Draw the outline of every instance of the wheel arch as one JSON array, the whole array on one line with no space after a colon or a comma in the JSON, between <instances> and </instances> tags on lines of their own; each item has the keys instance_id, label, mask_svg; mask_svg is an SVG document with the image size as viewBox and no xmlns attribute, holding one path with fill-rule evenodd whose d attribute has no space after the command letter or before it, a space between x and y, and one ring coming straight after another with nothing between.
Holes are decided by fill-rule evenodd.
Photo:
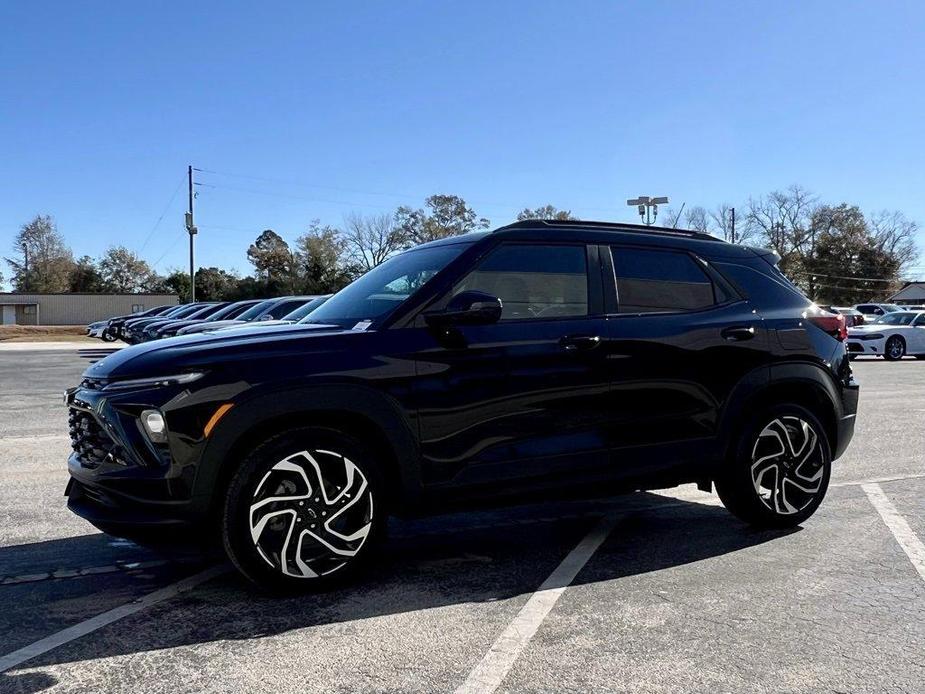
<instances>
[{"instance_id":1,"label":"wheel arch","mask_svg":"<svg viewBox=\"0 0 925 694\"><path fill-rule=\"evenodd\" d=\"M249 450L270 437L287 430L308 425L327 426L358 438L380 457L387 490L394 511L415 505L420 497L420 478L418 446L411 426L394 401L385 394L363 386L335 386L325 385L263 394L234 405L215 428L205 446L197 468L193 488L193 495L202 511L211 518L216 515L218 503L234 472Z\"/></svg>"},{"instance_id":2,"label":"wheel arch","mask_svg":"<svg viewBox=\"0 0 925 694\"><path fill-rule=\"evenodd\" d=\"M721 431L725 432L722 461L727 461L742 428L747 425L754 413L773 405L790 403L801 406L812 412L821 421L832 452L837 449L838 425L843 409L836 384L823 366L809 362L770 365L766 380L762 383L752 379L747 383L741 383L729 400L723 414Z\"/></svg>"}]
</instances>

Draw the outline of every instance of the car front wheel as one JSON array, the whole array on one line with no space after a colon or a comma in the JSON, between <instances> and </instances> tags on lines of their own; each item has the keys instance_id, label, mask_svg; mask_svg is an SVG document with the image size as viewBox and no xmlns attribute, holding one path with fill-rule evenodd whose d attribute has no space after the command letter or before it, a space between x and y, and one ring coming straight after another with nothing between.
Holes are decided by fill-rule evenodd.
<instances>
[{"instance_id":1,"label":"car front wheel","mask_svg":"<svg viewBox=\"0 0 925 694\"><path fill-rule=\"evenodd\" d=\"M230 483L225 501L223 520L223 540L227 554L240 572L260 588L277 591L307 591L324 589L354 576L369 559L384 535L386 518L382 479L373 458L359 441L327 428L309 427L293 430L273 437L253 450L243 462Z\"/></svg>"},{"instance_id":2,"label":"car front wheel","mask_svg":"<svg viewBox=\"0 0 925 694\"><path fill-rule=\"evenodd\" d=\"M900 336L894 335L887 340L884 350L884 359L891 361L899 360L905 355L905 342Z\"/></svg>"},{"instance_id":3,"label":"car front wheel","mask_svg":"<svg viewBox=\"0 0 925 694\"><path fill-rule=\"evenodd\" d=\"M745 427L732 456L716 479L717 492L727 509L742 520L761 527L774 528L793 527L808 519L819 506L827 490L831 472L831 450L822 425L810 411L795 405L785 405L769 409Z\"/></svg>"}]
</instances>

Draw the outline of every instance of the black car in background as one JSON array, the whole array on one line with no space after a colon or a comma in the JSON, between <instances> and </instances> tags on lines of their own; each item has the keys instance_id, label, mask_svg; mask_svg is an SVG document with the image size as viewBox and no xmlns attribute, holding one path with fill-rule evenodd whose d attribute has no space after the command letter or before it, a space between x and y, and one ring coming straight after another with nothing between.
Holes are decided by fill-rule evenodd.
<instances>
[{"instance_id":1,"label":"black car in background","mask_svg":"<svg viewBox=\"0 0 925 694\"><path fill-rule=\"evenodd\" d=\"M216 331L223 328L234 327L258 321L274 320L280 318L310 301L312 297L290 296L285 296L265 300L253 306L235 318L212 322L207 324L203 323L184 327L177 332L178 335L183 335Z\"/></svg>"},{"instance_id":2,"label":"black car in background","mask_svg":"<svg viewBox=\"0 0 925 694\"><path fill-rule=\"evenodd\" d=\"M115 339L122 339L122 327L127 321L142 318L152 317L164 315L168 312L180 307L176 304L168 304L159 306L137 313L114 317L109 319L107 329L108 334Z\"/></svg>"},{"instance_id":3,"label":"black car in background","mask_svg":"<svg viewBox=\"0 0 925 694\"><path fill-rule=\"evenodd\" d=\"M155 321L145 326L142 332L142 341L148 341L154 339L158 339L163 336L160 330L170 327L175 323L187 320L205 320L230 305L230 302L212 302L202 306L199 310L182 319L173 320L169 318Z\"/></svg>"},{"instance_id":4,"label":"black car in background","mask_svg":"<svg viewBox=\"0 0 925 694\"><path fill-rule=\"evenodd\" d=\"M122 339L130 344L134 344L140 341L145 327L158 320L184 318L200 310L207 303L199 302L194 303L181 304L159 315L132 319L125 321L120 332L121 339Z\"/></svg>"},{"instance_id":5,"label":"black car in background","mask_svg":"<svg viewBox=\"0 0 925 694\"><path fill-rule=\"evenodd\" d=\"M68 507L106 532L152 542L185 542L194 534L221 545L240 572L261 587L320 588L348 577L373 558L390 514L417 515L486 503L520 503L539 497L606 494L692 483L715 489L729 511L757 527L792 527L812 516L826 494L833 461L844 452L853 434L858 392L846 351L844 317L820 311L779 272L775 253L722 242L705 234L622 224L531 221L425 244L386 261L329 299L300 324L240 335L237 331L157 342L121 350L92 365L66 397L72 443Z\"/></svg>"},{"instance_id":6,"label":"black car in background","mask_svg":"<svg viewBox=\"0 0 925 694\"><path fill-rule=\"evenodd\" d=\"M156 338L175 336L180 329L185 327L202 323L214 323L221 320L232 320L253 306L261 302L263 300L246 300L227 304L207 317L205 318L187 318L170 321L167 325L158 328Z\"/></svg>"}]
</instances>

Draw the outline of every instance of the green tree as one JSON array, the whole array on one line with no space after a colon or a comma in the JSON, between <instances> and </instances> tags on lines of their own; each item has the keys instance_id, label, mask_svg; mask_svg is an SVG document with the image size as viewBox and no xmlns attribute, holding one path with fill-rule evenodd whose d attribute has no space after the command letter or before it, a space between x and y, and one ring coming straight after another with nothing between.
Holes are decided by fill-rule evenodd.
<instances>
[{"instance_id":1,"label":"green tree","mask_svg":"<svg viewBox=\"0 0 925 694\"><path fill-rule=\"evenodd\" d=\"M190 299L190 280L188 272L178 269L171 269L166 277L159 278L153 289L159 291L165 291L177 293L180 303L187 303Z\"/></svg>"},{"instance_id":2,"label":"green tree","mask_svg":"<svg viewBox=\"0 0 925 694\"><path fill-rule=\"evenodd\" d=\"M96 263L90 256L84 255L76 261L69 276L69 291L74 292L97 293L105 290L103 279L100 273Z\"/></svg>"},{"instance_id":3,"label":"green tree","mask_svg":"<svg viewBox=\"0 0 925 694\"><path fill-rule=\"evenodd\" d=\"M237 286L238 278L232 273L216 267L205 268L201 267L195 272L197 300L209 301L226 300L234 294Z\"/></svg>"},{"instance_id":4,"label":"green tree","mask_svg":"<svg viewBox=\"0 0 925 694\"><path fill-rule=\"evenodd\" d=\"M814 236L813 253L802 258L802 267L797 280L814 300L835 304L851 304L887 296L893 285L898 283L900 260L877 246L866 219L858 207L844 204L836 206L820 206L812 213L811 232Z\"/></svg>"},{"instance_id":5,"label":"green tree","mask_svg":"<svg viewBox=\"0 0 925 694\"><path fill-rule=\"evenodd\" d=\"M428 197L425 201L426 210L401 206L396 212L395 221L401 235L403 246L408 247L430 241L466 233L489 226L489 219L479 217L460 196L439 194Z\"/></svg>"},{"instance_id":6,"label":"green tree","mask_svg":"<svg viewBox=\"0 0 925 694\"><path fill-rule=\"evenodd\" d=\"M158 278L146 262L124 246L115 246L109 248L99 263L99 271L106 291L118 293L126 293L148 291L157 284Z\"/></svg>"},{"instance_id":7,"label":"green tree","mask_svg":"<svg viewBox=\"0 0 925 694\"><path fill-rule=\"evenodd\" d=\"M16 292L65 292L69 290L69 278L74 265L72 254L58 230L54 219L47 215L37 215L34 219L23 225L14 240L14 257L5 259L13 271L12 284Z\"/></svg>"},{"instance_id":8,"label":"green tree","mask_svg":"<svg viewBox=\"0 0 925 694\"><path fill-rule=\"evenodd\" d=\"M291 277L293 255L287 242L274 231L267 229L261 233L247 251L248 260L253 264L259 276L265 279L269 285L274 280L280 283L288 282Z\"/></svg>"},{"instance_id":9,"label":"green tree","mask_svg":"<svg viewBox=\"0 0 925 694\"><path fill-rule=\"evenodd\" d=\"M517 216L517 220L520 221L535 219L542 220L573 220L578 218L573 216L569 210L561 210L551 205L546 205L535 209L524 208Z\"/></svg>"},{"instance_id":10,"label":"green tree","mask_svg":"<svg viewBox=\"0 0 925 694\"><path fill-rule=\"evenodd\" d=\"M310 224L308 231L297 239L296 245L295 262L297 271L299 291L308 294L318 294L333 293L344 287L358 274L359 270L349 257L348 244L344 237L336 228L329 226L322 226L317 219Z\"/></svg>"}]
</instances>

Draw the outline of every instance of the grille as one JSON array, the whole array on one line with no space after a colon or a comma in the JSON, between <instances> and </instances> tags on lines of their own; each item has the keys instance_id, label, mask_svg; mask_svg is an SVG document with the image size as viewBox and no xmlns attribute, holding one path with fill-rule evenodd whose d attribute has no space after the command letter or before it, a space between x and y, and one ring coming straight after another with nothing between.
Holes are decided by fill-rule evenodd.
<instances>
[{"instance_id":1,"label":"grille","mask_svg":"<svg viewBox=\"0 0 925 694\"><path fill-rule=\"evenodd\" d=\"M96 468L104 462L110 461L123 465L127 465L122 449L105 431L91 415L72 408L69 413L69 431L72 448L83 466L89 468Z\"/></svg>"}]
</instances>

